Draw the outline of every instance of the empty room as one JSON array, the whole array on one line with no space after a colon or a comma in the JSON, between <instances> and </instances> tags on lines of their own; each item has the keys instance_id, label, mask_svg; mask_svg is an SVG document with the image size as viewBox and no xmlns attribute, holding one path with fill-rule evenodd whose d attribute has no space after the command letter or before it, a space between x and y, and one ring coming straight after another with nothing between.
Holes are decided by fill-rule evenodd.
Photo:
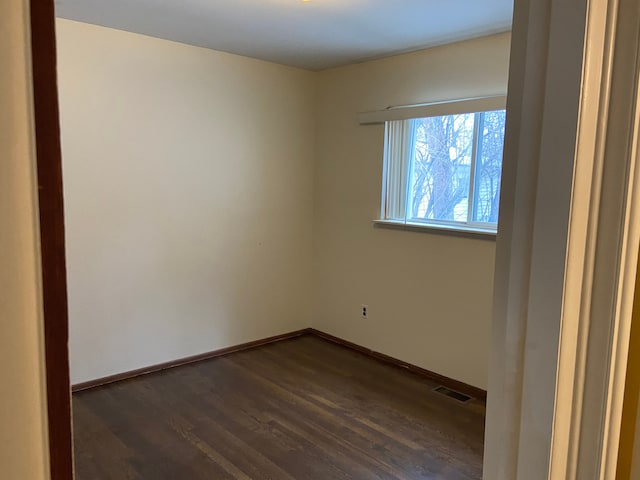
<instances>
[{"instance_id":1,"label":"empty room","mask_svg":"<svg viewBox=\"0 0 640 480\"><path fill-rule=\"evenodd\" d=\"M414 1L402 8L388 2L193 2L158 5L148 2L99 3L83 0L58 3L57 40L69 300L70 354L76 475L80 479L125 478L316 478L481 478L494 262L509 56L511 5L505 0L462 11Z\"/></svg>"},{"instance_id":2,"label":"empty room","mask_svg":"<svg viewBox=\"0 0 640 480\"><path fill-rule=\"evenodd\" d=\"M0 462L3 478L26 480L117 479L315 479L352 478L536 480L623 480L639 478L638 354L640 207L640 11L635 0L516 0L513 7L502 2L337 0L187 1L10 0L0 3L0 247L0 365L4 388L0 400Z\"/></svg>"},{"instance_id":3,"label":"empty room","mask_svg":"<svg viewBox=\"0 0 640 480\"><path fill-rule=\"evenodd\" d=\"M253 478L257 479L400 478L481 479L494 264L510 41L511 6L509 0L446 7L430 2L408 2L403 8L392 2L283 1L199 2L101 2L60 0L56 22L69 307L70 356L76 477L80 479L127 478L156 479Z\"/></svg>"}]
</instances>

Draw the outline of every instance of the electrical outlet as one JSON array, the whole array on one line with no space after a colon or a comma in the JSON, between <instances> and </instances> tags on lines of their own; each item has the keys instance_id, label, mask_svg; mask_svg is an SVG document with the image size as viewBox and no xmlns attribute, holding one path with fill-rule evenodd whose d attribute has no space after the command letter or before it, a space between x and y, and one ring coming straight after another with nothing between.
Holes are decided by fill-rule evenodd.
<instances>
[{"instance_id":1,"label":"electrical outlet","mask_svg":"<svg viewBox=\"0 0 640 480\"><path fill-rule=\"evenodd\" d=\"M364 304L363 303L361 310L361 316L363 319L367 319L368 317L368 306Z\"/></svg>"}]
</instances>

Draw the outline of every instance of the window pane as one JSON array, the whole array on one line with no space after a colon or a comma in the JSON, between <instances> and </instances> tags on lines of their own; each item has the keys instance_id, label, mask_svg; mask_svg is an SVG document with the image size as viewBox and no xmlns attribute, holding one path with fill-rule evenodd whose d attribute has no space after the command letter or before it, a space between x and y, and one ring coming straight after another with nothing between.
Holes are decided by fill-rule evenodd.
<instances>
[{"instance_id":1,"label":"window pane","mask_svg":"<svg viewBox=\"0 0 640 480\"><path fill-rule=\"evenodd\" d=\"M485 112L481 115L479 129L478 151L476 163L476 172L474 190L474 204L473 221L498 224L498 216L500 189L506 113L503 109L498 111Z\"/></svg>"},{"instance_id":2,"label":"window pane","mask_svg":"<svg viewBox=\"0 0 640 480\"><path fill-rule=\"evenodd\" d=\"M471 161L473 150L474 125L476 114L467 114L451 115L418 119L414 121L415 135L415 146L407 216L411 221L420 219L468 222L468 214Z\"/></svg>"}]
</instances>

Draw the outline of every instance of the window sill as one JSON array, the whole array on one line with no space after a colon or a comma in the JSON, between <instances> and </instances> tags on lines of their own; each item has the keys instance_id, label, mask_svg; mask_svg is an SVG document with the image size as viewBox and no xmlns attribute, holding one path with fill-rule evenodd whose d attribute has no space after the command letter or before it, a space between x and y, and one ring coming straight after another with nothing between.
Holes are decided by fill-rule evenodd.
<instances>
[{"instance_id":1,"label":"window sill","mask_svg":"<svg viewBox=\"0 0 640 480\"><path fill-rule=\"evenodd\" d=\"M377 219L372 221L376 227L390 228L395 229L427 232L448 235L469 237L488 240L496 240L496 232L478 228L463 226L439 225L407 222L409 223L390 220Z\"/></svg>"}]
</instances>

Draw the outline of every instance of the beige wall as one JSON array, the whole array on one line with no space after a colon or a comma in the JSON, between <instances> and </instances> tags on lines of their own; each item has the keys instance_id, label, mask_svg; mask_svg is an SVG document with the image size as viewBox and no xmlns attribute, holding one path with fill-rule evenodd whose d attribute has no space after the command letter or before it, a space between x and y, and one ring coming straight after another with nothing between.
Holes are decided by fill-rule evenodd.
<instances>
[{"instance_id":1,"label":"beige wall","mask_svg":"<svg viewBox=\"0 0 640 480\"><path fill-rule=\"evenodd\" d=\"M37 219L31 101L30 60L26 45L28 37L26 9L27 2L22 0L0 2L0 96L0 350L0 377L3 381L0 396L0 477L8 479L43 480L49 478L47 449L43 353L41 341L42 327Z\"/></svg>"},{"instance_id":2,"label":"beige wall","mask_svg":"<svg viewBox=\"0 0 640 480\"><path fill-rule=\"evenodd\" d=\"M374 228L371 222L379 213L383 139L381 126L358 126L356 113L396 105L506 92L509 34L504 34L319 73L313 73L152 38L59 19L59 64L67 227L72 379L75 383L313 325L319 329L473 385L486 389L495 242L440 234ZM360 304L369 304L369 319L360 319Z\"/></svg>"},{"instance_id":3,"label":"beige wall","mask_svg":"<svg viewBox=\"0 0 640 480\"><path fill-rule=\"evenodd\" d=\"M487 378L495 245L494 241L423 232L402 231L374 227L371 221L379 216L383 142L383 126L358 126L357 112L383 109L388 106L506 93L510 38L507 33L415 53L322 72L319 76L319 93L315 182L314 268L314 327L378 351L481 388L487 388ZM368 320L360 317L360 304L368 304Z\"/></svg>"},{"instance_id":4,"label":"beige wall","mask_svg":"<svg viewBox=\"0 0 640 480\"><path fill-rule=\"evenodd\" d=\"M58 20L59 72L67 232L70 326L71 374L76 383L310 326L310 304L315 84L314 73L241 57L91 25Z\"/></svg>"}]
</instances>

